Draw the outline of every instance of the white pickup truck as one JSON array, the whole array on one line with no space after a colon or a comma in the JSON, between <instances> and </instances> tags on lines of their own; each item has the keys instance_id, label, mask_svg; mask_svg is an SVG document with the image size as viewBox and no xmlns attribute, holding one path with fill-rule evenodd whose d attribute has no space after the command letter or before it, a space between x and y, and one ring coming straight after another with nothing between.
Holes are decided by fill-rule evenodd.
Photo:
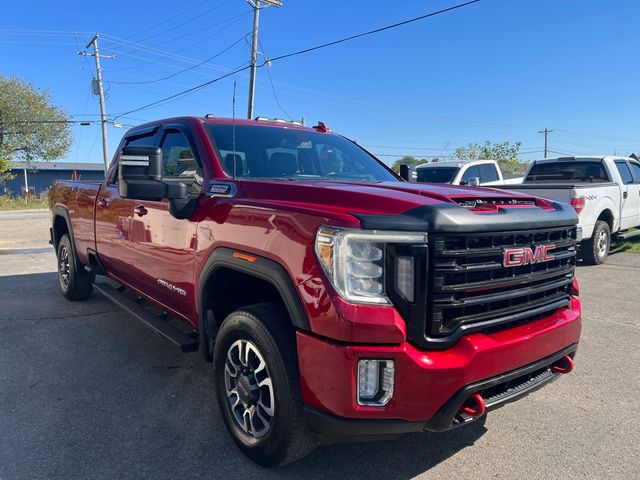
<instances>
[{"instance_id":1,"label":"white pickup truck","mask_svg":"<svg viewBox=\"0 0 640 480\"><path fill-rule=\"evenodd\" d=\"M456 185L465 185L476 186L480 185L487 186L520 183L523 177L505 180L499 165L495 160L459 160L461 161L443 162L433 162L420 165L411 170L407 180L422 183L444 183Z\"/></svg>"},{"instance_id":2,"label":"white pickup truck","mask_svg":"<svg viewBox=\"0 0 640 480\"><path fill-rule=\"evenodd\" d=\"M529 168L521 185L496 186L500 188L523 192L571 204L579 215L578 236L581 246L583 260L590 264L602 264L606 259L610 250L612 234L622 239L640 235L640 230L630 230L640 226L640 163L633 158L615 156L595 157L566 157L534 161Z\"/></svg>"}]
</instances>

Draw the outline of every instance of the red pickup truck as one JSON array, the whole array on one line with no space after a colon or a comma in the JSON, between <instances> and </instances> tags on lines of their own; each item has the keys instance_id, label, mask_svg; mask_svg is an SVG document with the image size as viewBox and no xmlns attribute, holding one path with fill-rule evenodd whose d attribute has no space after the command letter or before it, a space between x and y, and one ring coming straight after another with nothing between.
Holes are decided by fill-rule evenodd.
<instances>
[{"instance_id":1,"label":"red pickup truck","mask_svg":"<svg viewBox=\"0 0 640 480\"><path fill-rule=\"evenodd\" d=\"M570 206L518 193L486 189L405 182L354 142L332 132L321 123L312 128L278 121L181 117L157 121L131 129L122 140L103 183L61 181L52 187L49 199L53 217L51 238L57 252L61 291L70 300L86 299L95 289L184 351L200 350L213 367L217 398L228 431L239 448L254 461L267 466L282 465L302 457L319 443L370 438L388 438L407 432L449 430L478 420L487 412L530 393L571 370L581 330L581 309L574 272L577 215Z\"/></svg>"}]
</instances>

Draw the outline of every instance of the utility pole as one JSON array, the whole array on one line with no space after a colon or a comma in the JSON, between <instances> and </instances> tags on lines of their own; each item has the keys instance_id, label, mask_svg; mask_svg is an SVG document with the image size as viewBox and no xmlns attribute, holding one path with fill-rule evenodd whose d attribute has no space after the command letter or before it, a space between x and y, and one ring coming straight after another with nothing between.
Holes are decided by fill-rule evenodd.
<instances>
[{"instance_id":1,"label":"utility pole","mask_svg":"<svg viewBox=\"0 0 640 480\"><path fill-rule=\"evenodd\" d=\"M547 128L543 129L545 130L539 131L537 133L544 134L544 157L547 158L548 148L548 134L554 131Z\"/></svg>"},{"instance_id":2,"label":"utility pole","mask_svg":"<svg viewBox=\"0 0 640 480\"><path fill-rule=\"evenodd\" d=\"M115 58L115 55L103 55L99 54L98 41L99 34L97 32L92 39L87 44L84 51L77 53L82 56L92 56L95 58L97 82L97 92L99 99L101 119L102 139L103 155L104 169L106 174L110 160L109 157L107 137L107 123L104 97L102 73L101 69L100 60L101 57L111 59ZM91 45L94 49L94 53L87 52Z\"/></svg>"},{"instance_id":3,"label":"utility pole","mask_svg":"<svg viewBox=\"0 0 640 480\"><path fill-rule=\"evenodd\" d=\"M282 0L246 0L250 4L254 11L252 40L250 70L248 108L247 118L252 120L254 111L255 83L256 79L257 63L258 34L259 26L259 13L261 9L270 6L280 7L282 4ZM261 6L261 1L265 5Z\"/></svg>"}]
</instances>

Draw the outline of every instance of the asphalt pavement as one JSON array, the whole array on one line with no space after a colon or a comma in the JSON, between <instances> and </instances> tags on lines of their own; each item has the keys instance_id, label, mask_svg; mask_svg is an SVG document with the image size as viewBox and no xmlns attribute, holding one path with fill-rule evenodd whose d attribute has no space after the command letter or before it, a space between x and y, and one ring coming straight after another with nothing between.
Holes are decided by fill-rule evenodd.
<instances>
[{"instance_id":1,"label":"asphalt pavement","mask_svg":"<svg viewBox=\"0 0 640 480\"><path fill-rule=\"evenodd\" d=\"M583 337L577 354L575 371L522 400L490 413L484 423L441 434L410 434L393 441L326 446L296 464L272 471L258 467L243 457L227 435L214 398L212 368L197 354L183 354L136 322L96 293L87 302L67 302L58 290L53 249L48 245L48 213L0 213L0 479L148 479L205 478L247 479L292 478L408 479L412 478L625 479L640 479L640 374L640 255L622 253L612 256L603 267L578 267L584 311Z\"/></svg>"}]
</instances>

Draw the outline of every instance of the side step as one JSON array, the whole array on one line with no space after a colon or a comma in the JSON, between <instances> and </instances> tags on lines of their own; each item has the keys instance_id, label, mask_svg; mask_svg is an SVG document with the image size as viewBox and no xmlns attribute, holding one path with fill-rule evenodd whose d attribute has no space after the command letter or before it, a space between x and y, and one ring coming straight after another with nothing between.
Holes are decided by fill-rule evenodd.
<instances>
[{"instance_id":1,"label":"side step","mask_svg":"<svg viewBox=\"0 0 640 480\"><path fill-rule=\"evenodd\" d=\"M184 352L193 352L198 350L198 341L179 330L160 318L155 316L133 300L111 286L105 283L96 283L93 287L108 299L120 307L144 325L179 348Z\"/></svg>"},{"instance_id":2,"label":"side step","mask_svg":"<svg viewBox=\"0 0 640 480\"><path fill-rule=\"evenodd\" d=\"M617 234L615 237L616 240L625 240L639 236L640 236L640 229L629 231L628 231L624 233Z\"/></svg>"}]
</instances>

